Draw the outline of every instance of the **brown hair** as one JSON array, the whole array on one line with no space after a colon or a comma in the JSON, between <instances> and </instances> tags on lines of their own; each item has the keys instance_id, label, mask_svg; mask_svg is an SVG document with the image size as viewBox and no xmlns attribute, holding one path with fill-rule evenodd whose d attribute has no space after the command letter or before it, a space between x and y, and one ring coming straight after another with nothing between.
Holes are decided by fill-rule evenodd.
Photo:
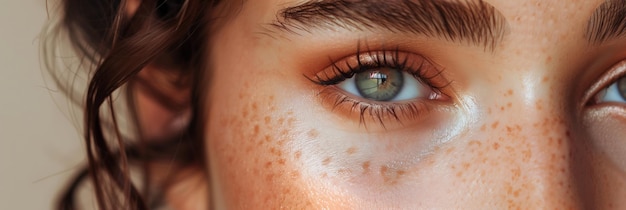
<instances>
[{"instance_id":1,"label":"brown hair","mask_svg":"<svg viewBox=\"0 0 626 210\"><path fill-rule=\"evenodd\" d=\"M202 101L198 86L205 66L206 50L209 21L207 14L218 4L218 0L139 0L140 4L134 14L128 14L128 0L99 0L95 1L75 0L61 0L61 20L56 26L59 32L65 33L70 41L73 51L92 67L89 71L90 77L84 103L84 137L89 165L78 173L60 196L57 209L77 209L77 191L83 180L91 178L99 209L148 209L159 205L158 192L148 185L149 174L145 172L148 162L162 160L176 160L178 165L203 164L203 151L192 148L202 148L201 118L192 117L189 127L180 134L166 141L143 141L139 135L139 141L130 141L120 131L114 110L114 92L124 89L128 90L137 74L148 64L166 56L176 64L181 78L190 78L183 81L192 87L191 99L191 109L195 116L202 116L199 108ZM139 166L143 171L144 186L142 191L131 181L130 166ZM58 86L62 86L62 79L53 76ZM52 70L53 66L46 62L47 70ZM47 57L55 57L44 51ZM103 108L107 108L109 112L102 112ZM178 149L176 159L172 157ZM68 88L60 88L68 92ZM105 119L110 119L110 125ZM128 107L133 108L132 102Z\"/></svg>"}]
</instances>

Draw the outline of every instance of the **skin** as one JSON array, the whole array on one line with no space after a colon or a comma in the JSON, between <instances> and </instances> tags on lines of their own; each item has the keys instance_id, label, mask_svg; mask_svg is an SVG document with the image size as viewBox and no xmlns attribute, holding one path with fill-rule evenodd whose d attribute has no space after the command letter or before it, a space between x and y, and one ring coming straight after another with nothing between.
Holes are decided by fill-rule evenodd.
<instances>
[{"instance_id":1,"label":"skin","mask_svg":"<svg viewBox=\"0 0 626 210\"><path fill-rule=\"evenodd\" d=\"M210 77L207 84L205 133L210 192L200 189L197 195L169 193L170 201L188 200L179 208L204 208L199 203L210 194L212 204L219 209L374 209L382 208L425 209L625 209L626 184L625 143L621 141L626 123L626 105L622 103L587 104L604 73L614 70L626 54L617 50L626 46L626 39L620 39L598 46L589 46L583 35L588 18L602 1L596 0L572 1L544 0L530 1L488 0L508 21L508 33L492 52L480 47L438 39L379 31L335 29L317 29L307 33L293 34L276 32L262 33L280 9L298 2L277 0L247 1L236 14L226 17L210 39ZM340 58L355 55L357 43L364 40L373 49L385 45L400 45L412 53L426 57L445 69L440 76L453 83L441 89L450 99L425 104L429 109L416 117L401 117L401 122L385 117L385 127L369 116L361 122L358 115L345 104L333 109L334 99L323 92L343 93L335 89L314 84L304 76L318 74L333 64L328 58ZM421 97L405 103L428 100Z\"/></svg>"}]
</instances>

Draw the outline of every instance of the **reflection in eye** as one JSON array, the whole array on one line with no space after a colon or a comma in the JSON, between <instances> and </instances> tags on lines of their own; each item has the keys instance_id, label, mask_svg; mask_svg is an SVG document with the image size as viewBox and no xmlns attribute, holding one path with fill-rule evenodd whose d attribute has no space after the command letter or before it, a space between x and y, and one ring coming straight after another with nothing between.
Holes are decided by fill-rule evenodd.
<instances>
[{"instance_id":1,"label":"reflection in eye","mask_svg":"<svg viewBox=\"0 0 626 210\"><path fill-rule=\"evenodd\" d=\"M413 76L405 72L393 68L386 67L363 71L354 75L353 77L346 80L337 85L340 88L349 93L360 97L377 101L400 101L426 97L432 94L432 91L430 87L425 85Z\"/></svg>"},{"instance_id":2,"label":"reflection in eye","mask_svg":"<svg viewBox=\"0 0 626 210\"><path fill-rule=\"evenodd\" d=\"M356 54L345 58L339 61L333 61L331 66L322 70L311 77L304 75L308 80L323 87L318 95L324 102L332 105L332 110L343 114L348 117L352 117L353 112L357 114L359 123L365 125L366 122L378 122L383 128L387 129L387 122L394 121L418 120L427 115L432 108L452 104L451 98L446 94L442 92L450 83L442 74L443 70L435 66L426 58L416 54L395 50L367 51L363 52L357 47Z\"/></svg>"},{"instance_id":3,"label":"reflection in eye","mask_svg":"<svg viewBox=\"0 0 626 210\"><path fill-rule=\"evenodd\" d=\"M601 102L619 102L626 103L626 76L621 78L600 93L598 97L598 101Z\"/></svg>"}]
</instances>

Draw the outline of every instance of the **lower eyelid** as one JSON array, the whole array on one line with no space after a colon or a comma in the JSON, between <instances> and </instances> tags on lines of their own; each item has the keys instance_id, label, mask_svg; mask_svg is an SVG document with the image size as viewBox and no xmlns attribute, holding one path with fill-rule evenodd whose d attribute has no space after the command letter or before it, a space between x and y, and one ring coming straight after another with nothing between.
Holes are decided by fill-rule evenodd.
<instances>
[{"instance_id":1,"label":"lower eyelid","mask_svg":"<svg viewBox=\"0 0 626 210\"><path fill-rule=\"evenodd\" d=\"M363 99L359 99L334 86L324 87L318 95L323 105L328 108L342 120L348 119L358 123L358 125L364 127L369 130L377 130L377 128L381 128L385 130L402 127L410 126L411 124L418 123L429 116L433 110L445 107L450 107L451 103L448 101L421 99L399 102L380 102Z\"/></svg>"}]
</instances>

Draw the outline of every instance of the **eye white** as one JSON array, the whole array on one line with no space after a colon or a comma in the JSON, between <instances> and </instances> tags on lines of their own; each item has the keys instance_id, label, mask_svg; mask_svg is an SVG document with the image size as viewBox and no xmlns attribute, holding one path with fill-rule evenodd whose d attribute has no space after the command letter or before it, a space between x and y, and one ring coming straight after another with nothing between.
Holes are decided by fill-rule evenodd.
<instances>
[{"instance_id":1,"label":"eye white","mask_svg":"<svg viewBox=\"0 0 626 210\"><path fill-rule=\"evenodd\" d=\"M419 81L412 75L402 71L403 77L403 85L400 90L400 92L392 99L389 101L399 101L410 100L418 98L426 98L430 96L431 92L431 88ZM357 87L355 78L357 77L354 76L336 85L341 89L349 93L362 98L367 98L361 95Z\"/></svg>"},{"instance_id":2,"label":"eye white","mask_svg":"<svg viewBox=\"0 0 626 210\"><path fill-rule=\"evenodd\" d=\"M600 102L617 102L626 103L626 99L621 95L618 87L618 83L616 82L615 82L606 89L604 94L600 96Z\"/></svg>"}]
</instances>

